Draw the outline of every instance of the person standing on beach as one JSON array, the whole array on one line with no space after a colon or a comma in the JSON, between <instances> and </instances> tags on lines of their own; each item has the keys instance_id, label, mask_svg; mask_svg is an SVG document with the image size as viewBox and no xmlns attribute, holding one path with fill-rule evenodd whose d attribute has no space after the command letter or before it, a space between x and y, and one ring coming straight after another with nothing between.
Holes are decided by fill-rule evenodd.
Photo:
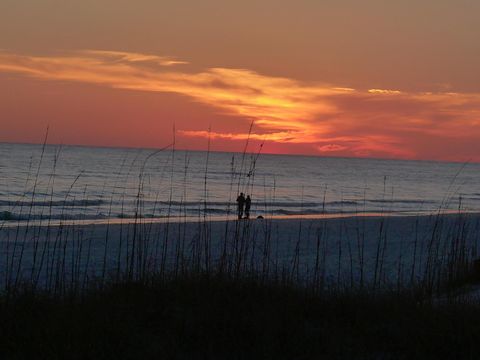
<instances>
[{"instance_id":1,"label":"person standing on beach","mask_svg":"<svg viewBox=\"0 0 480 360\"><path fill-rule=\"evenodd\" d=\"M243 215L244 208L245 202L246 201L243 193L239 193L241 194L237 197L238 211L238 219L242 219Z\"/></svg>"},{"instance_id":2,"label":"person standing on beach","mask_svg":"<svg viewBox=\"0 0 480 360\"><path fill-rule=\"evenodd\" d=\"M248 219L249 219L250 215L251 200L250 195L247 195L247 197L245 201L245 218Z\"/></svg>"}]
</instances>

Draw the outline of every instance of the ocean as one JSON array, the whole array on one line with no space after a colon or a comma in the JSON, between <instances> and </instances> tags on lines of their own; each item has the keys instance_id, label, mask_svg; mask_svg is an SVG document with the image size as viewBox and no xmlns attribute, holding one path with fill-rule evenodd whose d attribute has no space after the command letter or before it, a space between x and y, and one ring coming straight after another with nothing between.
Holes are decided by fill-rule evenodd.
<instances>
[{"instance_id":1,"label":"ocean","mask_svg":"<svg viewBox=\"0 0 480 360\"><path fill-rule=\"evenodd\" d=\"M194 151L83 147L79 146L61 146L0 143L0 221L4 223L35 220L104 220L115 219L235 216L235 199L239 192L252 195L252 216L273 216L376 213L389 214L426 214L438 211L451 211L480 212L480 164L376 159L341 158L285 155L227 153Z\"/></svg>"}]
</instances>

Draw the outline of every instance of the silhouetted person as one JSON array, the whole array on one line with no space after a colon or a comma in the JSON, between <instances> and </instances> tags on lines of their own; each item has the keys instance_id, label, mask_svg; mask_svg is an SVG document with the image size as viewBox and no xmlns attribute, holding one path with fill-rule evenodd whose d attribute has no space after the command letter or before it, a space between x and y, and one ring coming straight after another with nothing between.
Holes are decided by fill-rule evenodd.
<instances>
[{"instance_id":1,"label":"silhouetted person","mask_svg":"<svg viewBox=\"0 0 480 360\"><path fill-rule=\"evenodd\" d=\"M245 218L248 219L249 219L250 215L251 200L250 195L247 195L247 197L245 201Z\"/></svg>"},{"instance_id":2,"label":"silhouetted person","mask_svg":"<svg viewBox=\"0 0 480 360\"><path fill-rule=\"evenodd\" d=\"M239 193L241 194L237 197L238 211L238 219L242 219L243 215L244 208L245 202L246 201L243 193Z\"/></svg>"}]
</instances>

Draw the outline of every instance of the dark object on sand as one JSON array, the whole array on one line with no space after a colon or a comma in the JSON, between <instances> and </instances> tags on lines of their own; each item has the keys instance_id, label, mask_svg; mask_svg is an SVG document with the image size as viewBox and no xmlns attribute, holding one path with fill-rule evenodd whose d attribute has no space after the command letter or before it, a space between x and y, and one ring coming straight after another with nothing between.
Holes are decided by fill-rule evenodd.
<instances>
[{"instance_id":1,"label":"dark object on sand","mask_svg":"<svg viewBox=\"0 0 480 360\"><path fill-rule=\"evenodd\" d=\"M256 219L264 219L264 217L260 215L256 217L258 218Z\"/></svg>"},{"instance_id":2,"label":"dark object on sand","mask_svg":"<svg viewBox=\"0 0 480 360\"><path fill-rule=\"evenodd\" d=\"M244 207L246 199L245 198L243 193L240 193L236 200L238 205L238 219L242 219L243 215Z\"/></svg>"},{"instance_id":3,"label":"dark object on sand","mask_svg":"<svg viewBox=\"0 0 480 360\"><path fill-rule=\"evenodd\" d=\"M247 197L245 201L245 218L247 219L251 218L250 217L251 200L250 195L247 195Z\"/></svg>"}]
</instances>

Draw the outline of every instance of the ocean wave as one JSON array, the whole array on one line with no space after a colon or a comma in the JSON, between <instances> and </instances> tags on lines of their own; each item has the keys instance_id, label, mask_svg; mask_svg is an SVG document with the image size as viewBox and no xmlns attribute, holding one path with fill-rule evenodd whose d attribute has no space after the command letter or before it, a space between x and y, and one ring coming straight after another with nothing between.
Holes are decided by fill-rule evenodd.
<instances>
[{"instance_id":1,"label":"ocean wave","mask_svg":"<svg viewBox=\"0 0 480 360\"><path fill-rule=\"evenodd\" d=\"M120 214L116 214L115 217L121 219L136 219L134 218L143 219L162 218L166 218L167 216L159 214L134 214L122 213L118 213Z\"/></svg>"},{"instance_id":2,"label":"ocean wave","mask_svg":"<svg viewBox=\"0 0 480 360\"><path fill-rule=\"evenodd\" d=\"M320 210L291 210L281 209L277 209L273 211L270 212L276 215L318 215L326 213L326 211Z\"/></svg>"},{"instance_id":3,"label":"ocean wave","mask_svg":"<svg viewBox=\"0 0 480 360\"><path fill-rule=\"evenodd\" d=\"M99 214L93 215L79 213L71 214L51 214L53 215L45 214L26 214L18 213L7 211L0 211L0 221L21 221L50 220L93 220L105 219L108 217L103 214Z\"/></svg>"},{"instance_id":4,"label":"ocean wave","mask_svg":"<svg viewBox=\"0 0 480 360\"><path fill-rule=\"evenodd\" d=\"M257 208L272 207L283 207L306 208L310 208L327 206L346 205L357 205L359 202L352 200L321 202L305 202L283 201L256 201L252 198L252 207L254 204ZM236 208L237 202L208 201L206 202L200 201L188 201L184 202L178 201L173 201L169 202L165 201L144 201L144 203L151 204L176 206L193 207L202 209L205 205L208 207L225 207Z\"/></svg>"},{"instance_id":5,"label":"ocean wave","mask_svg":"<svg viewBox=\"0 0 480 360\"><path fill-rule=\"evenodd\" d=\"M8 200L0 200L0 206L9 207L28 207L32 206L37 207L82 207L97 206L107 203L103 200L95 199L90 200L86 199L84 200L52 200L54 201L46 200L33 200L35 201L21 200L16 201Z\"/></svg>"},{"instance_id":6,"label":"ocean wave","mask_svg":"<svg viewBox=\"0 0 480 360\"><path fill-rule=\"evenodd\" d=\"M369 199L365 201L371 203L376 203L397 204L434 204L438 202L431 200L408 199Z\"/></svg>"},{"instance_id":7,"label":"ocean wave","mask_svg":"<svg viewBox=\"0 0 480 360\"><path fill-rule=\"evenodd\" d=\"M431 200L401 199L377 199L343 200L320 202L282 201L264 201L253 198L252 206L259 209L286 208L302 208L300 209L338 207L343 206L347 207L352 206L361 206L365 203L374 204L402 204L406 205L425 204L435 204L438 202ZM133 198L121 201L117 200L86 199L72 200L34 200L34 201L22 199L24 200L0 200L0 206L7 210L13 210L10 208L27 207L63 207L67 208L72 207L92 207L112 204L113 206L122 204L128 206L137 200ZM162 209L170 208L180 209L192 209L196 211L202 210L206 207L213 211L231 209L236 209L237 205L235 201L230 202L226 201L159 201L144 199L141 206Z\"/></svg>"},{"instance_id":8,"label":"ocean wave","mask_svg":"<svg viewBox=\"0 0 480 360\"><path fill-rule=\"evenodd\" d=\"M335 214L339 214L339 212L338 211L316 210L294 210L278 209L271 212L274 215L322 215ZM376 213L376 211L372 210L360 211L352 210L348 210L346 211L342 211L341 214L349 214L370 213Z\"/></svg>"}]
</instances>

